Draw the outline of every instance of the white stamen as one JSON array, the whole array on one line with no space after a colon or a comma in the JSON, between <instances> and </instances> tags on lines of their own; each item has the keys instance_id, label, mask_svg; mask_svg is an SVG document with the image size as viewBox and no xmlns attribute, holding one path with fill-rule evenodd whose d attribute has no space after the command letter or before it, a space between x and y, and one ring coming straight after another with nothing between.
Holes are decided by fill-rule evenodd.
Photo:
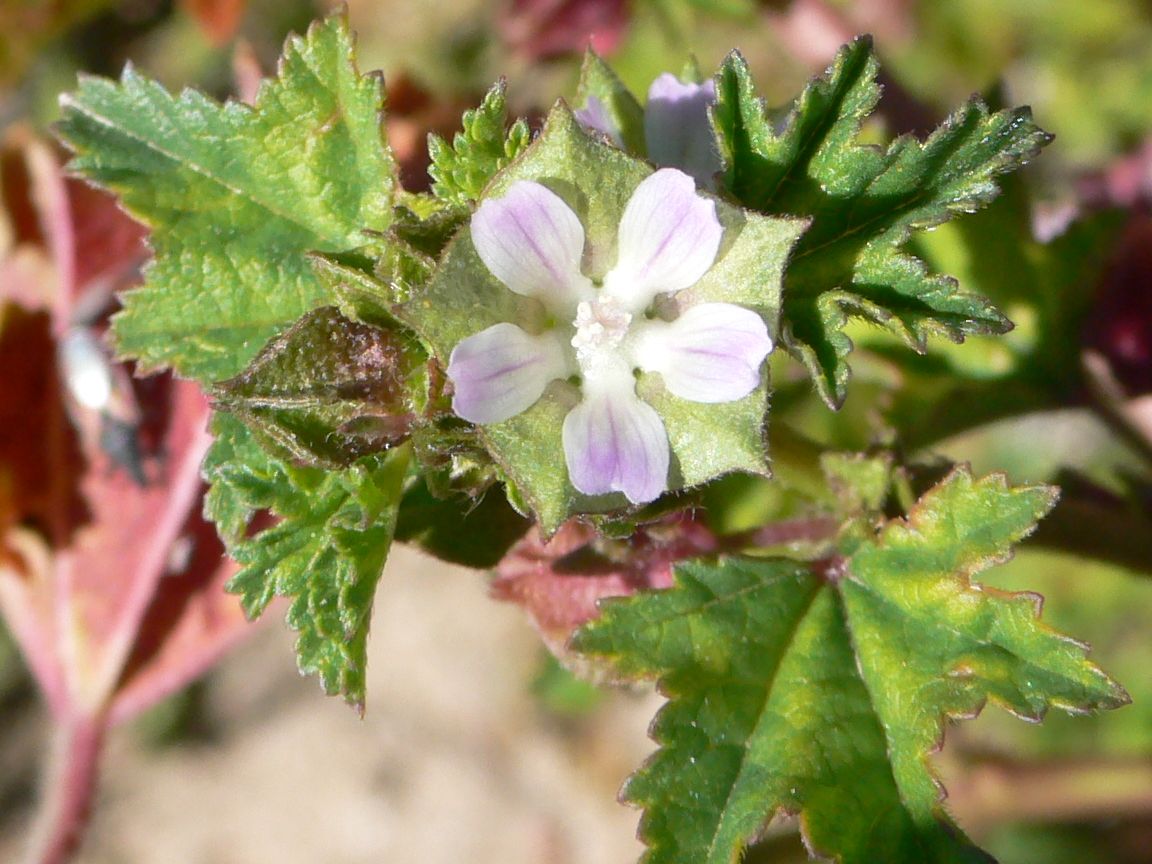
<instances>
[{"instance_id":1,"label":"white stamen","mask_svg":"<svg viewBox=\"0 0 1152 864\"><path fill-rule=\"evenodd\" d=\"M576 350L577 359L582 369L594 365L600 356L617 348L627 335L633 316L612 297L579 302L573 324L576 331L570 343Z\"/></svg>"}]
</instances>

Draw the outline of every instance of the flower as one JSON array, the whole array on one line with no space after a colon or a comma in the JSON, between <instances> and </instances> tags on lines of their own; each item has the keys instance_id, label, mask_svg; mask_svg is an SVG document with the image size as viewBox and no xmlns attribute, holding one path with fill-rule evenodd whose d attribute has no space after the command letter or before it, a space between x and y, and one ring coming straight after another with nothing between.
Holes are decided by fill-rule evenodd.
<instances>
[{"instance_id":1,"label":"flower","mask_svg":"<svg viewBox=\"0 0 1152 864\"><path fill-rule=\"evenodd\" d=\"M697 195L692 179L677 169L660 169L639 184L626 206L618 230L618 258L599 287L580 270L586 236L578 216L551 189L531 181L516 181L502 198L485 200L471 219L471 241L485 266L507 289L541 302L552 325L532 333L512 322L501 322L460 341L451 352L447 374L454 386L453 408L460 417L478 424L496 424L531 408L552 381L579 376L580 401L563 420L562 441L570 483L588 496L621 491L633 504L652 501L667 489L670 454L667 433L659 414L636 394L636 371L659 374L671 395L696 402L717 403L742 399L759 385L761 364L773 346L763 319L754 311L734 304L709 302L686 306L672 321L654 315L655 300L690 288L706 274L716 259L723 233L714 202Z\"/></svg>"},{"instance_id":2,"label":"flower","mask_svg":"<svg viewBox=\"0 0 1152 864\"><path fill-rule=\"evenodd\" d=\"M707 110L716 100L715 83L711 80L698 84L682 81L668 72L655 78L649 90L645 113L645 136L649 159L656 164L678 167L710 189L714 183L714 175L722 168Z\"/></svg>"},{"instance_id":3,"label":"flower","mask_svg":"<svg viewBox=\"0 0 1152 864\"><path fill-rule=\"evenodd\" d=\"M670 73L664 73L656 78L650 86L644 114L644 135L648 159L658 165L678 168L690 175L705 188L714 188L714 176L722 167L708 116L708 108L716 102L715 82L709 80L701 84L682 81ZM595 95L589 95L583 108L574 113L584 127L602 133L618 147L623 147L623 135L604 102Z\"/></svg>"}]
</instances>

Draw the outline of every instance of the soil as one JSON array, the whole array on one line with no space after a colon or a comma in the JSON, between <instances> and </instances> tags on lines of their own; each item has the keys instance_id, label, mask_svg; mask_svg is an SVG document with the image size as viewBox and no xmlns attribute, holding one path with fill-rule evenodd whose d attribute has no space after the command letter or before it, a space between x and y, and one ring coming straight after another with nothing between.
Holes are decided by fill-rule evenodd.
<instances>
[{"instance_id":1,"label":"soil","mask_svg":"<svg viewBox=\"0 0 1152 864\"><path fill-rule=\"evenodd\" d=\"M213 673L201 689L204 735L157 749L136 726L118 730L112 736L94 818L78 864L392 864L595 864L634 861L642 850L634 835L638 814L614 800L621 782L653 748L644 731L660 700L652 693L612 692L594 712L580 717L558 716L545 710L529 688L541 665L541 644L518 609L490 601L483 575L443 565L404 548L394 553L377 596L370 651L368 711L364 719L295 673L290 634L278 621L263 627ZM17 860L29 812L0 824L0 861Z\"/></svg>"}]
</instances>

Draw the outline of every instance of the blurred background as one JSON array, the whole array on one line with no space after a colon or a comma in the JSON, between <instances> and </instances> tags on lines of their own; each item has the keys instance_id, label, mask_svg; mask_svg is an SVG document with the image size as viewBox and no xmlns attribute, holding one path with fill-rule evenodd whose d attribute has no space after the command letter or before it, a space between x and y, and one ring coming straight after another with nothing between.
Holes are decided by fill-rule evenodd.
<instances>
[{"instance_id":1,"label":"blurred background","mask_svg":"<svg viewBox=\"0 0 1152 864\"><path fill-rule=\"evenodd\" d=\"M1098 299L1068 351L1099 358L1102 379L1129 416L1127 433L1084 410L1077 398L941 437L933 449L1023 482L1075 478L1114 495L1148 470L1138 437L1152 451L1152 9L1147 0L778 0L349 0L362 69L383 69L389 101L388 134L408 189L426 189L426 135L450 135L492 82L505 75L514 113L535 117L576 84L582 50L591 43L641 97L655 76L694 60L707 75L734 46L743 51L769 103L784 104L857 32L874 34L887 86L878 121L864 135L926 133L974 91L1005 105L1029 104L1056 140L1001 201L971 223L995 261L981 261L951 225L919 241L918 252L972 288L1005 299L1026 340L1037 297L1020 299L1021 284L1043 293L1040 242L1061 235L1078 215L1111 214L1107 237L1087 251L1078 281ZM77 861L188 864L423 862L427 864L598 864L636 859L635 813L614 803L617 787L651 749L644 728L661 700L651 692L599 692L573 678L549 658L521 609L490 601L486 578L400 549L382 580L373 626L367 717L363 719L295 674L291 635L276 620L249 628L218 609L200 636L198 660L136 699L110 736L90 831ZM116 76L127 62L172 89L194 86L217 98L250 98L260 77L273 71L282 41L336 5L316 0L0 0L0 501L0 528L38 526L39 489L54 486L72 462L41 459L42 442L26 430L62 412L43 403L59 388L52 345L86 302L96 332L115 292L134 283L145 259L140 232L113 205L63 177L51 132L60 97L82 73ZM1117 542L1131 548L1108 563L1028 547L987 581L1044 593L1048 622L1093 644L1093 658L1130 689L1133 705L1100 717L1052 716L1035 728L994 709L949 731L947 750L935 758L959 823L1006 864L1152 863L1152 540L1147 521L1134 519ZM16 861L33 823L36 785L52 738L38 686L15 642L0 623L0 861ZM894 370L884 340L863 335L854 396L838 416L817 405L796 370L780 369L781 405L795 425L822 443L858 449L874 441L873 404L901 404L896 378L932 377L930 367ZM187 526L206 575L186 589L181 614L220 605L218 552L199 526ZM765 864L808 860L793 824L781 823L745 860ZM994 339L934 351L990 376L1006 361ZM145 422L153 396L173 383L125 385ZM140 457L129 445L100 476L130 473ZM1028 227L1021 243L1001 230L1021 211ZM66 217L51 203L55 194L69 201ZM129 669L151 667L156 650Z\"/></svg>"}]
</instances>

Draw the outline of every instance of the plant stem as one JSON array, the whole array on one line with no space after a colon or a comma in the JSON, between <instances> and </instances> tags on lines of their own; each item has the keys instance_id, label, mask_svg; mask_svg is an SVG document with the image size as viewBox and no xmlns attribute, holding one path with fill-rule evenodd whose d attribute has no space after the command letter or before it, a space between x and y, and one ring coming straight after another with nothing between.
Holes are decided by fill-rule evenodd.
<instances>
[{"instance_id":1,"label":"plant stem","mask_svg":"<svg viewBox=\"0 0 1152 864\"><path fill-rule=\"evenodd\" d=\"M25 860L26 864L65 864L72 859L78 849L88 822L97 781L106 725L100 716L81 715L64 719L56 726L36 819Z\"/></svg>"},{"instance_id":2,"label":"plant stem","mask_svg":"<svg viewBox=\"0 0 1152 864\"><path fill-rule=\"evenodd\" d=\"M774 522L722 538L721 549L736 551L749 547L770 547L787 544L809 544L828 543L834 538L841 522L830 517L814 516Z\"/></svg>"},{"instance_id":3,"label":"plant stem","mask_svg":"<svg viewBox=\"0 0 1152 864\"><path fill-rule=\"evenodd\" d=\"M969 766L949 783L949 801L962 824L977 833L1008 821L1065 822L1147 817L1152 811L1152 765L1141 759L1101 758L1097 760L1057 760L1033 763L998 760Z\"/></svg>"},{"instance_id":4,"label":"plant stem","mask_svg":"<svg viewBox=\"0 0 1152 864\"><path fill-rule=\"evenodd\" d=\"M1138 420L1121 385L1114 376L1105 358L1094 352L1086 351L1082 359L1092 408L1098 417L1123 441L1139 455L1148 465L1152 465L1152 429L1148 428L1147 420Z\"/></svg>"}]
</instances>

